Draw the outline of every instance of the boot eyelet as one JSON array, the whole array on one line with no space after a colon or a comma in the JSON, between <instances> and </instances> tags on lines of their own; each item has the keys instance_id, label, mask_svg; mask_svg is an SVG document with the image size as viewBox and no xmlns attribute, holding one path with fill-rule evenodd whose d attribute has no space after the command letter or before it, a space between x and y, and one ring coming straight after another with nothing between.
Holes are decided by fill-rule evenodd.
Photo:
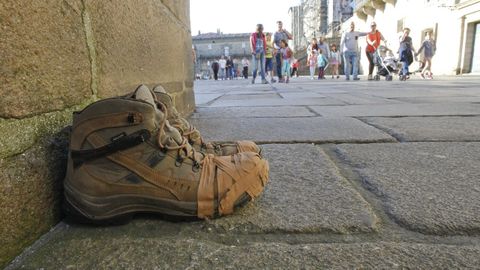
<instances>
[{"instance_id":1,"label":"boot eyelet","mask_svg":"<svg viewBox=\"0 0 480 270\"><path fill-rule=\"evenodd\" d=\"M175 161L175 165L176 167L180 167L182 164L184 160L184 159L179 156L177 156L177 159Z\"/></svg>"},{"instance_id":2,"label":"boot eyelet","mask_svg":"<svg viewBox=\"0 0 480 270\"><path fill-rule=\"evenodd\" d=\"M198 172L200 168L200 164L196 161L194 161L192 167L192 171L194 172Z\"/></svg>"}]
</instances>

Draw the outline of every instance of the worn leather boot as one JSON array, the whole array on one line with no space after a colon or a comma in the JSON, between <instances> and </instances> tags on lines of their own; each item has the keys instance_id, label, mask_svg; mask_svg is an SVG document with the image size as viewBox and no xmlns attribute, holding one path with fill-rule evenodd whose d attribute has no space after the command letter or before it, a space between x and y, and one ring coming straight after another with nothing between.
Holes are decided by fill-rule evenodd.
<instances>
[{"instance_id":1,"label":"worn leather boot","mask_svg":"<svg viewBox=\"0 0 480 270\"><path fill-rule=\"evenodd\" d=\"M166 118L166 109L164 105L155 100L155 95L146 86L141 86L129 97L104 99L87 106L84 110L74 113L66 178L64 182L65 196L65 209L68 215L83 222L104 223L116 223L128 221L134 213L143 212L164 214L168 216L210 218L231 214L235 207L243 204L259 196L268 180L268 162L264 160L256 153L248 152L225 156L217 156L197 152L177 130L169 124Z\"/></svg>"},{"instance_id":2,"label":"worn leather boot","mask_svg":"<svg viewBox=\"0 0 480 270\"><path fill-rule=\"evenodd\" d=\"M261 154L261 148L251 141L244 140L233 143L221 143L205 142L201 136L200 132L184 118L183 119L174 106L173 101L171 97L162 86L158 85L153 90L157 99L167 107L168 120L170 121L171 125L177 128L180 132L196 150L216 155L223 156L229 155L241 152L253 152Z\"/></svg>"}]
</instances>

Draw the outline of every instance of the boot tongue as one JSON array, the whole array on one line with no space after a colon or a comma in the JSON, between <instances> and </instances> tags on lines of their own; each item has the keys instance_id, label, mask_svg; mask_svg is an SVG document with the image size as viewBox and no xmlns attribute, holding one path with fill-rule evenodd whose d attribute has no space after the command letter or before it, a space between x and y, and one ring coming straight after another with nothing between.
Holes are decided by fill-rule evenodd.
<instances>
[{"instance_id":1,"label":"boot tongue","mask_svg":"<svg viewBox=\"0 0 480 270\"><path fill-rule=\"evenodd\" d=\"M176 109L173 105L173 100L172 98L161 85L157 85L153 90L153 91L156 96L157 100L163 103L166 107L168 112L168 116L169 120L179 118L180 116Z\"/></svg>"},{"instance_id":2,"label":"boot tongue","mask_svg":"<svg viewBox=\"0 0 480 270\"><path fill-rule=\"evenodd\" d=\"M151 104L152 106L156 107L155 103L155 99L153 95L153 94L148 87L142 84L134 91L133 96L134 98L138 100L142 100L147 102Z\"/></svg>"}]
</instances>

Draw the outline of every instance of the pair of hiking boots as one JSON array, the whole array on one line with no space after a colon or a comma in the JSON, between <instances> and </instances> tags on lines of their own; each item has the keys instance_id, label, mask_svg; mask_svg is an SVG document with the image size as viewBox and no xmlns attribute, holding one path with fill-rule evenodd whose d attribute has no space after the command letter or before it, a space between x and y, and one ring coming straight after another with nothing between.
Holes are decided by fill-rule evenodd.
<instances>
[{"instance_id":1,"label":"pair of hiking boots","mask_svg":"<svg viewBox=\"0 0 480 270\"><path fill-rule=\"evenodd\" d=\"M260 149L255 143L248 141L239 141L233 144L223 144L205 143L197 130L176 112L171 98L160 85L152 91L142 84L132 93L126 96L101 100L91 104L81 111L74 113L66 178L64 182L65 202L64 206L67 216L82 222L97 223L125 223L136 213L156 213L168 216L206 219L231 214L237 206L241 206L259 196L268 180L269 163L260 156Z\"/></svg>"}]
</instances>

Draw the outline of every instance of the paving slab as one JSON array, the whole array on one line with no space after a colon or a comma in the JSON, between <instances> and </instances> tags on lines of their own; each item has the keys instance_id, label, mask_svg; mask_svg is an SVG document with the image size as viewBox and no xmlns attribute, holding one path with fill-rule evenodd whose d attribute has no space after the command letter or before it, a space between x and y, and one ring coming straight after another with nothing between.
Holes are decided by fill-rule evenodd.
<instances>
[{"instance_id":1,"label":"paving slab","mask_svg":"<svg viewBox=\"0 0 480 270\"><path fill-rule=\"evenodd\" d=\"M144 237L138 238L127 235L112 236L103 234L100 238L84 237L75 238L65 234L63 238L53 240L25 260L10 269L96 269L100 268L105 269L477 269L480 264L480 248L476 246L460 246L388 242L340 244L336 243L301 244L290 244L279 242L258 242L223 244L214 240L198 239L191 237L166 236L158 238L154 237ZM219 236L212 234L212 239Z\"/></svg>"},{"instance_id":2,"label":"paving slab","mask_svg":"<svg viewBox=\"0 0 480 270\"><path fill-rule=\"evenodd\" d=\"M216 101L219 101L217 102L230 101L245 101L257 99L279 99L283 98L273 92L263 93L249 93L241 94L233 93L229 93L224 95Z\"/></svg>"},{"instance_id":3,"label":"paving slab","mask_svg":"<svg viewBox=\"0 0 480 270\"><path fill-rule=\"evenodd\" d=\"M401 103L403 102L391 99L389 99L372 96L367 95L363 95L359 93L324 93L325 96L339 100L349 105L373 104L396 104Z\"/></svg>"},{"instance_id":4,"label":"paving slab","mask_svg":"<svg viewBox=\"0 0 480 270\"><path fill-rule=\"evenodd\" d=\"M412 143L390 144L348 145L338 145L337 150L339 155L352 165L360 176L363 186L373 192L381 200L388 215L399 224L409 229L428 234L445 235L480 234L480 143L443 143Z\"/></svg>"},{"instance_id":5,"label":"paving slab","mask_svg":"<svg viewBox=\"0 0 480 270\"><path fill-rule=\"evenodd\" d=\"M195 81L194 88L196 93L215 93L220 92L225 93L226 91L230 91L239 90L243 89L245 86L235 81L197 81L199 80Z\"/></svg>"},{"instance_id":6,"label":"paving slab","mask_svg":"<svg viewBox=\"0 0 480 270\"><path fill-rule=\"evenodd\" d=\"M464 95L469 95L469 93L463 90L453 89L450 87L445 87L430 85L420 85L418 86L405 88L400 86L400 87L376 88L366 88L359 91L363 94L366 94L379 97L388 98L411 98L434 97L446 97Z\"/></svg>"},{"instance_id":7,"label":"paving slab","mask_svg":"<svg viewBox=\"0 0 480 270\"><path fill-rule=\"evenodd\" d=\"M204 108L197 108L190 118L245 118L268 117L278 117L279 115L283 117L308 117L319 116L304 106L276 106L274 107L236 107L214 108L202 107Z\"/></svg>"},{"instance_id":8,"label":"paving slab","mask_svg":"<svg viewBox=\"0 0 480 270\"><path fill-rule=\"evenodd\" d=\"M345 233L377 231L377 218L370 206L350 184L339 173L337 168L325 153L319 147L309 144L296 144L294 145L263 145L263 154L270 164L270 181L260 198L255 202L241 209L235 215L212 221L215 225L230 231L234 230L244 232L264 232L313 233L324 232Z\"/></svg>"},{"instance_id":9,"label":"paving slab","mask_svg":"<svg viewBox=\"0 0 480 270\"><path fill-rule=\"evenodd\" d=\"M279 93L280 96L286 99L290 99L307 98L323 98L327 97L321 94L309 91L307 92L301 92L297 90L295 91L291 91L287 92Z\"/></svg>"},{"instance_id":10,"label":"paving slab","mask_svg":"<svg viewBox=\"0 0 480 270\"><path fill-rule=\"evenodd\" d=\"M242 99L232 100L217 100L210 105L210 107L242 107L265 106L271 106L306 105L345 105L346 103L331 98L321 97L299 98L261 98L249 97L247 96Z\"/></svg>"},{"instance_id":11,"label":"paving slab","mask_svg":"<svg viewBox=\"0 0 480 270\"><path fill-rule=\"evenodd\" d=\"M480 115L480 104L452 103L436 103L434 104L388 104L366 105L334 106L309 106L313 110L323 116L351 116L355 117L370 116L438 116L436 115L444 116L467 115Z\"/></svg>"},{"instance_id":12,"label":"paving slab","mask_svg":"<svg viewBox=\"0 0 480 270\"><path fill-rule=\"evenodd\" d=\"M362 120L370 124L385 130L390 134L401 141L480 141L480 116L469 116L467 117L405 117L397 118L379 117L363 118Z\"/></svg>"},{"instance_id":13,"label":"paving slab","mask_svg":"<svg viewBox=\"0 0 480 270\"><path fill-rule=\"evenodd\" d=\"M471 103L475 103L480 102L480 96L445 96L441 97L434 96L430 97L415 97L397 98L393 99L396 100L409 103L447 103L456 102Z\"/></svg>"},{"instance_id":14,"label":"paving slab","mask_svg":"<svg viewBox=\"0 0 480 270\"><path fill-rule=\"evenodd\" d=\"M350 118L333 118L313 117L303 118L253 118L219 119L203 119L193 118L190 122L200 130L205 140L210 141L223 141L252 140L256 142L266 143L285 142L377 142L396 141L393 137L382 131L364 123L359 120Z\"/></svg>"}]
</instances>

